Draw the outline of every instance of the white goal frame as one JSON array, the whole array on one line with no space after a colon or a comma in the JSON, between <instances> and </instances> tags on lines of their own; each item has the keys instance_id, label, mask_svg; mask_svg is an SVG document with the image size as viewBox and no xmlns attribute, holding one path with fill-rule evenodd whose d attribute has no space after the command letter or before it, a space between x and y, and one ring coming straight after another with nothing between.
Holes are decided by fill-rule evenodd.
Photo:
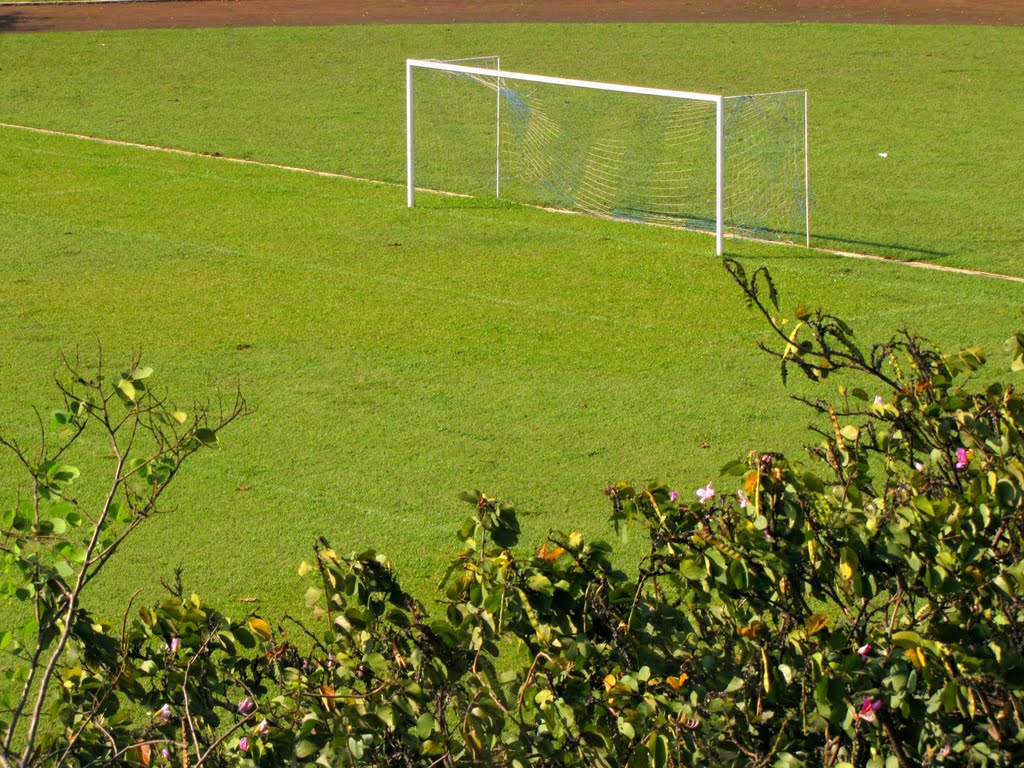
<instances>
[{"instance_id":1,"label":"white goal frame","mask_svg":"<svg viewBox=\"0 0 1024 768\"><path fill-rule=\"evenodd\" d=\"M498 83L498 125L500 131L500 92L502 80L523 81L590 89L715 103L715 222L716 255L724 255L724 173L725 167L724 102L727 97L717 94L710 94L573 79L485 68L436 60L406 59L406 150L407 172L407 207L415 206L415 179L414 104L413 74L416 69L440 70L446 72L495 78ZM807 94L804 90L804 137L806 234L807 246L810 247L808 130L807 119ZM500 154L499 150L496 184L496 192L500 192Z\"/></svg>"}]
</instances>

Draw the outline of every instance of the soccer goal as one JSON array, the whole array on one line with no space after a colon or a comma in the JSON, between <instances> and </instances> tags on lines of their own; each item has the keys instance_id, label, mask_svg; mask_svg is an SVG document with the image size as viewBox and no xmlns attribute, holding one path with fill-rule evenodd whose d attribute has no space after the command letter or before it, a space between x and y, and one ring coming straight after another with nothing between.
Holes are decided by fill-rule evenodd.
<instances>
[{"instance_id":1,"label":"soccer goal","mask_svg":"<svg viewBox=\"0 0 1024 768\"><path fill-rule=\"evenodd\" d=\"M810 244L806 90L735 96L728 96L578 80L502 70L498 56L443 61L410 59L406 61L407 203L413 208L417 189L474 197L488 195L516 202L619 219L661 224L714 233L718 255L727 236Z\"/></svg>"}]
</instances>

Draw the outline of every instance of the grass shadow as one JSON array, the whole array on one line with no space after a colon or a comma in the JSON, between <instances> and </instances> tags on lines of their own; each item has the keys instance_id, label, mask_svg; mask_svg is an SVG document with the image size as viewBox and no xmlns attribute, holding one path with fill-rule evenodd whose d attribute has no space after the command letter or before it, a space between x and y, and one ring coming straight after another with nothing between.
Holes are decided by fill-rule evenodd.
<instances>
[{"instance_id":1,"label":"grass shadow","mask_svg":"<svg viewBox=\"0 0 1024 768\"><path fill-rule=\"evenodd\" d=\"M953 255L949 252L917 247L908 246L896 243L886 243L867 240L852 239L812 232L812 243L815 247L861 252L877 253L882 250L881 255L890 255L897 258L912 259L937 260Z\"/></svg>"}]
</instances>

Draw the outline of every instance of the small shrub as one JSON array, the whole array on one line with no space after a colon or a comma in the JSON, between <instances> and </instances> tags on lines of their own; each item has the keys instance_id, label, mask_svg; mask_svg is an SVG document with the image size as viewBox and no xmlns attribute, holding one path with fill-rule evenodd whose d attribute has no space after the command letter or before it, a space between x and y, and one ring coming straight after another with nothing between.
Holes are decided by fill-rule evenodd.
<instances>
[{"instance_id":1,"label":"small shrub","mask_svg":"<svg viewBox=\"0 0 1024 768\"><path fill-rule=\"evenodd\" d=\"M538 550L523 554L514 509L479 492L464 495L473 508L458 532L459 549L442 581L438 614L404 592L388 560L374 551L342 557L323 539L299 570L309 581L306 619L243 617L235 622L180 593L117 628L93 622L87 631L65 633L78 654L59 657L62 735L18 764L134 762L147 765L558 766L693 766L810 767L1009 766L1021 764L1024 636L1022 534L1024 400L1011 384L972 387L972 376L986 361L974 346L949 356L909 332L863 349L848 326L835 316L799 309L792 327L774 319L777 295L769 273L725 262L751 307L765 317L780 347L765 346L786 372L794 368L818 383L842 371L856 372L871 388L840 386L836 399L804 400L821 418L805 464L768 451L752 452L696 492L618 483L607 488L615 527L642 526L650 547L631 577L613 565L611 545L574 533L552 532ZM1024 336L1008 341L1014 371L1024 368ZM511 640L522 651L505 660Z\"/></svg>"}]
</instances>

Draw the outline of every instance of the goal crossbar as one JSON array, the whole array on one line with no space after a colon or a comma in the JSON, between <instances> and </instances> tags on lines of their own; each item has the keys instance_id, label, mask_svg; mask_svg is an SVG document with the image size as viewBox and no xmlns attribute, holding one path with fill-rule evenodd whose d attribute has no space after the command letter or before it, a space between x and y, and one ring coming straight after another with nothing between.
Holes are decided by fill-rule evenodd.
<instances>
[{"instance_id":1,"label":"goal crossbar","mask_svg":"<svg viewBox=\"0 0 1024 768\"><path fill-rule=\"evenodd\" d=\"M436 70L450 73L494 79L499 85L503 81L521 81L604 91L704 102L715 105L715 222L716 254L722 255L724 250L724 182L725 146L724 126L725 120L725 102L730 98L723 95L592 81L502 70L457 63L472 59L460 59L448 61L416 59L406 59L406 138L407 162L407 206L413 208L415 196L415 146L414 141L413 74L416 69ZM805 152L806 156L806 115L805 111ZM797 93L795 90L779 93ZM807 235L809 241L809 225Z\"/></svg>"},{"instance_id":2,"label":"goal crossbar","mask_svg":"<svg viewBox=\"0 0 1024 768\"><path fill-rule=\"evenodd\" d=\"M617 92L714 102L719 102L724 96L718 95L599 82L515 72L454 64L442 61L409 59L406 63L408 67L413 67L512 80L542 83Z\"/></svg>"}]
</instances>

